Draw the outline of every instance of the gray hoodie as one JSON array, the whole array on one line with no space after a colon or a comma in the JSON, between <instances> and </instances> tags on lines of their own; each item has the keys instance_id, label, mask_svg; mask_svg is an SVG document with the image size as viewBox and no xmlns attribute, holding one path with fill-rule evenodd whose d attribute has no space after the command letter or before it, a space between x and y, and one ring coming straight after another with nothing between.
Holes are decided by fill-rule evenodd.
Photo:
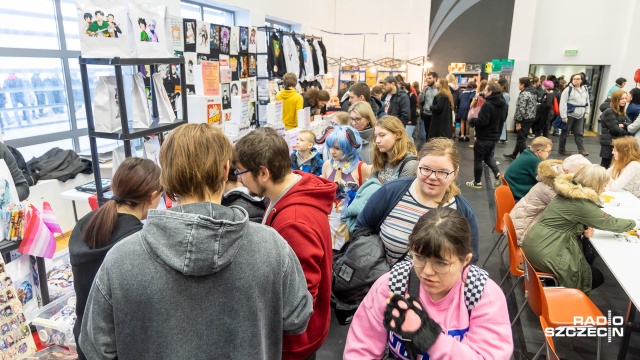
<instances>
[{"instance_id":1,"label":"gray hoodie","mask_svg":"<svg viewBox=\"0 0 640 360\"><path fill-rule=\"evenodd\" d=\"M272 228L249 222L246 211L238 207L227 208L213 203L196 203L175 207L168 211L151 210L143 230L119 242L107 255L97 275L88 299L81 331L80 343L88 359L249 359L277 359L281 357L283 332L297 334L304 331L312 312L312 297L308 291L304 274L295 254L284 239Z\"/></svg>"}]
</instances>

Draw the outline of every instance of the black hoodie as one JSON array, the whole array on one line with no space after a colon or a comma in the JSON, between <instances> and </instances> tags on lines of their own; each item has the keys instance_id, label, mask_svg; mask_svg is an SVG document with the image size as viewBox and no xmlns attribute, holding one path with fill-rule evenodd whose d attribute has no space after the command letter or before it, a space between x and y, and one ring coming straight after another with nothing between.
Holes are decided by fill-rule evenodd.
<instances>
[{"instance_id":1,"label":"black hoodie","mask_svg":"<svg viewBox=\"0 0 640 360\"><path fill-rule=\"evenodd\" d=\"M476 136L477 140L483 140L496 141L500 140L501 133L504 119L506 118L507 105L502 93L493 93L488 96L478 115L478 118L470 120L470 125L475 126Z\"/></svg>"}]
</instances>

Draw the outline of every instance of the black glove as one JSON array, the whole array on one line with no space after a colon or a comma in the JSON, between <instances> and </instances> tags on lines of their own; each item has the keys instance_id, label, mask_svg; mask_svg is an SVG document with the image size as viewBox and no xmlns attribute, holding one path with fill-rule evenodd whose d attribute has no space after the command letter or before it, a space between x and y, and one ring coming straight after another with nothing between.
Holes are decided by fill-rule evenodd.
<instances>
[{"instance_id":1,"label":"black glove","mask_svg":"<svg viewBox=\"0 0 640 360\"><path fill-rule=\"evenodd\" d=\"M442 331L440 325L430 318L419 301L411 296L405 298L395 293L390 299L385 310L383 323L386 329L399 335L404 340L405 348L411 360L416 359L419 353L427 351L435 342Z\"/></svg>"}]
</instances>

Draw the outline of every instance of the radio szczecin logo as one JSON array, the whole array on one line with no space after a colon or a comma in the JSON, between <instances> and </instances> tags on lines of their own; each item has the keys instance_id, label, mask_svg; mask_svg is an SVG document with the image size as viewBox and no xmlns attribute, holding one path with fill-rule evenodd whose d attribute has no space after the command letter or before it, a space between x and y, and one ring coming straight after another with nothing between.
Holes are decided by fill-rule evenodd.
<instances>
[{"instance_id":1,"label":"radio szczecin logo","mask_svg":"<svg viewBox=\"0 0 640 360\"><path fill-rule=\"evenodd\" d=\"M623 336L623 332L624 318L621 316L611 316L611 311L609 311L607 316L586 317L578 316L574 316L573 322L573 326L570 326L554 328L549 327L545 328L545 336L556 337L606 337L610 343L613 336Z\"/></svg>"}]
</instances>

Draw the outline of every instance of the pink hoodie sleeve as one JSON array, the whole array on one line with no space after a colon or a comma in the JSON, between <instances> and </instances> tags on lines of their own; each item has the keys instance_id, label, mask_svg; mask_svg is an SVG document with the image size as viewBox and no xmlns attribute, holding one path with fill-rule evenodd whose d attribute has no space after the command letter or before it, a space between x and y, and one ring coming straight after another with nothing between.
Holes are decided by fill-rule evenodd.
<instances>
[{"instance_id":1,"label":"pink hoodie sleeve","mask_svg":"<svg viewBox=\"0 0 640 360\"><path fill-rule=\"evenodd\" d=\"M428 352L432 359L510 359L513 352L512 331L505 296L496 283L489 279L486 284L480 301L471 312L469 330L461 342L448 335L442 334Z\"/></svg>"},{"instance_id":2,"label":"pink hoodie sleeve","mask_svg":"<svg viewBox=\"0 0 640 360\"><path fill-rule=\"evenodd\" d=\"M389 297L389 291L388 284L390 275L387 273L379 278L368 293L356 311L349 330L343 355L343 359L382 359L385 353L387 340L387 331L383 325L383 316L386 305L386 301Z\"/></svg>"}]
</instances>

